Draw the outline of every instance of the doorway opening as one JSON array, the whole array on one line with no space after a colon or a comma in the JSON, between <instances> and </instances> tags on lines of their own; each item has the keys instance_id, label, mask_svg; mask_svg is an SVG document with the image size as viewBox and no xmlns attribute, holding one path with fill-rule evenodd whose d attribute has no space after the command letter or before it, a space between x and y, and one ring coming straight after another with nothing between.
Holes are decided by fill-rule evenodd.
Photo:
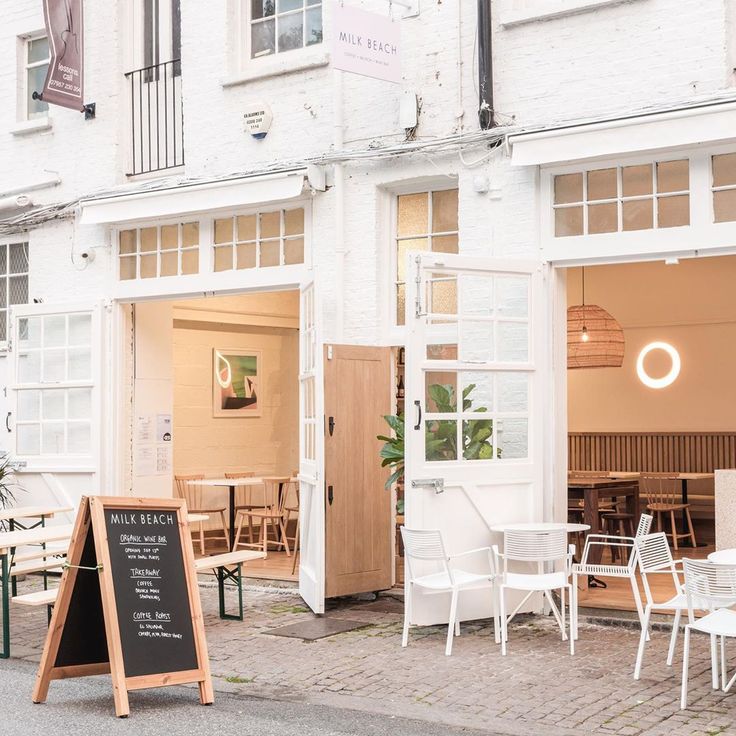
<instances>
[{"instance_id":1,"label":"doorway opening","mask_svg":"<svg viewBox=\"0 0 736 736\"><path fill-rule=\"evenodd\" d=\"M568 315L567 428L568 472L571 478L600 475L637 478L641 513L652 513L652 503L671 504L672 510L654 514L654 531L666 531L675 557L704 557L715 548L715 519L714 470L736 466L736 386L732 379L736 358L736 303L732 286L736 277L736 256L711 257L566 268L566 284ZM634 610L633 596L627 579L606 579L607 588L592 587L580 594L580 606L599 608ZM598 509L602 527L611 534L632 534L639 519L625 520L625 509L614 500ZM579 501L570 489L568 520L583 521ZM603 549L603 562L611 562L614 549ZM602 363L607 367L588 367L586 354L595 365ZM671 592L654 591L664 599ZM674 520L677 545L671 535ZM615 359L622 346L623 359Z\"/></svg>"},{"instance_id":2,"label":"doorway opening","mask_svg":"<svg viewBox=\"0 0 736 736\"><path fill-rule=\"evenodd\" d=\"M300 429L299 388L300 295L298 289L142 302L131 306L133 394L131 484L135 496L176 496L185 498L191 511L200 511L209 518L192 524L195 556L225 553L231 546L234 532L241 521L240 543L262 549L262 532L265 525L268 540L266 558L247 562L242 569L245 577L294 582L299 580L298 554ZM235 527L231 527L230 492L228 486L201 484L230 476L249 477L264 482L247 485L234 483ZM167 421L170 433L168 444L163 438Z\"/></svg>"}]
</instances>

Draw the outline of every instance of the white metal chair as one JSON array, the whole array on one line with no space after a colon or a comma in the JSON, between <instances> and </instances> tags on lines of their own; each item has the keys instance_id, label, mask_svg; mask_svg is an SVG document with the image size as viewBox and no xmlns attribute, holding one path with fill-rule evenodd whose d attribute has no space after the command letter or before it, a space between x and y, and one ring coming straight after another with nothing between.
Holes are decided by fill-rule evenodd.
<instances>
[{"instance_id":1,"label":"white metal chair","mask_svg":"<svg viewBox=\"0 0 736 736\"><path fill-rule=\"evenodd\" d=\"M402 640L402 648L407 646L411 617L414 588L422 588L433 593L451 593L451 597L446 648L445 654L449 656L452 649L453 635L460 636L460 626L457 617L458 598L461 591L488 588L491 592L491 600L496 641L500 641L500 631L495 594L495 571L491 548L487 547L469 550L452 556L446 553L441 533L437 530L413 530L400 526L404 546L405 568L405 613ZM482 553L486 554L490 572L484 574L469 572L455 566L453 562L459 558ZM438 572L415 575L413 561L436 563Z\"/></svg>"},{"instance_id":2,"label":"white metal chair","mask_svg":"<svg viewBox=\"0 0 736 736\"><path fill-rule=\"evenodd\" d=\"M636 539L637 558L647 600L633 679L639 679L643 662L645 642L649 637L649 624L652 611L671 610L675 611L666 665L672 665L681 619L682 611L689 609L684 586L681 580L682 571L682 560L673 560L670 548L665 532L658 532ZM664 602L655 602L649 583L649 575L662 574L671 576L676 594ZM700 610L710 610L710 606L705 601ZM731 604L736 603L736 594L731 601Z\"/></svg>"},{"instance_id":3,"label":"white metal chair","mask_svg":"<svg viewBox=\"0 0 736 736\"><path fill-rule=\"evenodd\" d=\"M570 653L574 655L574 643L577 627L577 597L575 587L569 583L575 546L567 544L567 530L562 526L558 528L539 530L521 530L507 529L504 533L504 552L500 553L497 545L493 546L497 570L503 569L499 574L499 599L501 623L501 635L502 655L506 654L507 631L509 623L534 592L543 592L561 629L563 642L568 638L565 629L565 593L569 592L570 626ZM506 589L527 591L527 595L510 615L506 617L505 594ZM537 563L537 573L509 572L508 561ZM559 611L551 595L551 591L560 589L561 606ZM544 566L563 562L563 569L545 573Z\"/></svg>"},{"instance_id":4,"label":"white metal chair","mask_svg":"<svg viewBox=\"0 0 736 736\"><path fill-rule=\"evenodd\" d=\"M698 631L710 635L712 682L713 690L719 687L719 668L721 676L722 690L727 693L736 681L736 674L727 682L727 676L725 652L725 637L736 638L736 612L729 608L736 600L736 565L720 565L704 560L683 559L684 583L689 621L685 627L681 695L681 709L687 709L687 699L690 639L691 630ZM712 611L696 621L694 613L696 609ZM720 637L720 668L718 663L717 645L717 637Z\"/></svg>"},{"instance_id":5,"label":"white metal chair","mask_svg":"<svg viewBox=\"0 0 736 736\"><path fill-rule=\"evenodd\" d=\"M604 534L591 534L587 536L580 563L573 564L572 569L573 584L577 591L577 577L581 575L586 576L625 578L629 579L640 623L643 629L643 610L641 598L636 578L637 556L636 558L635 540L649 534L652 526L653 515L641 514L634 537L617 536ZM625 550L629 550L626 564L610 564L592 563L588 561L592 548L614 547L620 548L622 561L625 556Z\"/></svg>"}]
</instances>

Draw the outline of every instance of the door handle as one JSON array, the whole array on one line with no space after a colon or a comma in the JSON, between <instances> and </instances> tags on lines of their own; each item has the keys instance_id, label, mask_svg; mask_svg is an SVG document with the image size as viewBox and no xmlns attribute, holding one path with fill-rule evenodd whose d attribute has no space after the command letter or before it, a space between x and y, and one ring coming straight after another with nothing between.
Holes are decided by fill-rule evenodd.
<instances>
[{"instance_id":1,"label":"door handle","mask_svg":"<svg viewBox=\"0 0 736 736\"><path fill-rule=\"evenodd\" d=\"M332 505L334 497L333 486L329 484L328 488L328 492L327 494L328 498L328 502L330 506Z\"/></svg>"},{"instance_id":2,"label":"door handle","mask_svg":"<svg viewBox=\"0 0 736 736\"><path fill-rule=\"evenodd\" d=\"M10 425L10 418L12 414L12 412L7 412L6 419L6 428L8 433L12 432Z\"/></svg>"},{"instance_id":3,"label":"door handle","mask_svg":"<svg viewBox=\"0 0 736 736\"><path fill-rule=\"evenodd\" d=\"M415 430L419 430L421 428L422 414L421 401L415 399L414 404L417 409L417 419L416 423L414 427Z\"/></svg>"}]
</instances>

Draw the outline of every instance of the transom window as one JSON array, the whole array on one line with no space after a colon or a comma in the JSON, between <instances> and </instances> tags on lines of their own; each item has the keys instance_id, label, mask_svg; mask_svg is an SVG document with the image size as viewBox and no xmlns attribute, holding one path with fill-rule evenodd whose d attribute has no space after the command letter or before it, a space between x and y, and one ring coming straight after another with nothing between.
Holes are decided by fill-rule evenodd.
<instances>
[{"instance_id":1,"label":"transom window","mask_svg":"<svg viewBox=\"0 0 736 736\"><path fill-rule=\"evenodd\" d=\"M120 231L119 237L119 280L128 280L192 274L199 273L199 222L194 222L146 227Z\"/></svg>"},{"instance_id":2,"label":"transom window","mask_svg":"<svg viewBox=\"0 0 736 736\"><path fill-rule=\"evenodd\" d=\"M469 461L528 458L530 330L529 322L530 280L528 275L438 272L431 274L426 287L427 331L426 359L432 367L425 370L425 456L427 461ZM450 283L458 297L452 306L436 298L437 285L445 291Z\"/></svg>"},{"instance_id":3,"label":"transom window","mask_svg":"<svg viewBox=\"0 0 736 736\"><path fill-rule=\"evenodd\" d=\"M714 219L715 223L736 221L736 153L725 154L712 156L712 184Z\"/></svg>"},{"instance_id":4,"label":"transom window","mask_svg":"<svg viewBox=\"0 0 736 736\"><path fill-rule=\"evenodd\" d=\"M8 331L8 307L10 306L28 303L28 272L29 268L28 249L28 242L6 244L0 243L0 341L7 341Z\"/></svg>"},{"instance_id":5,"label":"transom window","mask_svg":"<svg viewBox=\"0 0 736 736\"><path fill-rule=\"evenodd\" d=\"M255 59L320 43L323 39L322 20L322 0L246 0L249 13L248 17L250 52L250 58Z\"/></svg>"},{"instance_id":6,"label":"transom window","mask_svg":"<svg viewBox=\"0 0 736 736\"><path fill-rule=\"evenodd\" d=\"M300 264L304 262L304 208L258 213L214 220L214 271L260 268L284 265Z\"/></svg>"},{"instance_id":7,"label":"transom window","mask_svg":"<svg viewBox=\"0 0 736 736\"><path fill-rule=\"evenodd\" d=\"M406 277L406 253L414 250L450 253L458 253L458 189L450 189L424 192L397 196L395 233L394 290L394 301L396 312L396 325L403 325L405 321ZM442 286L439 282L435 285L434 299L446 299L446 307L456 303L455 284L451 281Z\"/></svg>"},{"instance_id":8,"label":"transom window","mask_svg":"<svg viewBox=\"0 0 736 736\"><path fill-rule=\"evenodd\" d=\"M22 455L89 455L91 451L91 430L93 375L92 366L92 315L88 312L19 318L18 323L17 401L16 431L17 435L17 454Z\"/></svg>"},{"instance_id":9,"label":"transom window","mask_svg":"<svg viewBox=\"0 0 736 736\"><path fill-rule=\"evenodd\" d=\"M29 120L44 116L48 111L48 103L32 98L33 92L42 92L50 60L48 39L45 35L26 39L24 43L24 67L23 71L24 93L24 108L20 117Z\"/></svg>"},{"instance_id":10,"label":"transom window","mask_svg":"<svg viewBox=\"0 0 736 736\"><path fill-rule=\"evenodd\" d=\"M684 159L627 166L613 167L554 176L553 204L555 237L562 237L685 226L690 224L689 161Z\"/></svg>"}]
</instances>

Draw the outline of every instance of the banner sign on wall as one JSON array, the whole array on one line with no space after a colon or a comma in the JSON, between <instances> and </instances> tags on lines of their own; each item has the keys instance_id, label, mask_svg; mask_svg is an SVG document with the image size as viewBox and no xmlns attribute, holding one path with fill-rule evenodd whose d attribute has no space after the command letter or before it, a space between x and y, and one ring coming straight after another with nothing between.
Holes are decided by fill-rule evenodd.
<instances>
[{"instance_id":1,"label":"banner sign on wall","mask_svg":"<svg viewBox=\"0 0 736 736\"><path fill-rule=\"evenodd\" d=\"M381 15L365 11L347 4L335 3L333 16L334 20L332 55L332 65L337 69L394 83L401 83L400 51L400 22L395 22L387 15Z\"/></svg>"},{"instance_id":2,"label":"banner sign on wall","mask_svg":"<svg viewBox=\"0 0 736 736\"><path fill-rule=\"evenodd\" d=\"M44 0L44 16L50 51L50 60L42 94L42 98L45 102L66 107L84 112L83 91L84 64L83 59L83 21L82 0Z\"/></svg>"}]
</instances>

